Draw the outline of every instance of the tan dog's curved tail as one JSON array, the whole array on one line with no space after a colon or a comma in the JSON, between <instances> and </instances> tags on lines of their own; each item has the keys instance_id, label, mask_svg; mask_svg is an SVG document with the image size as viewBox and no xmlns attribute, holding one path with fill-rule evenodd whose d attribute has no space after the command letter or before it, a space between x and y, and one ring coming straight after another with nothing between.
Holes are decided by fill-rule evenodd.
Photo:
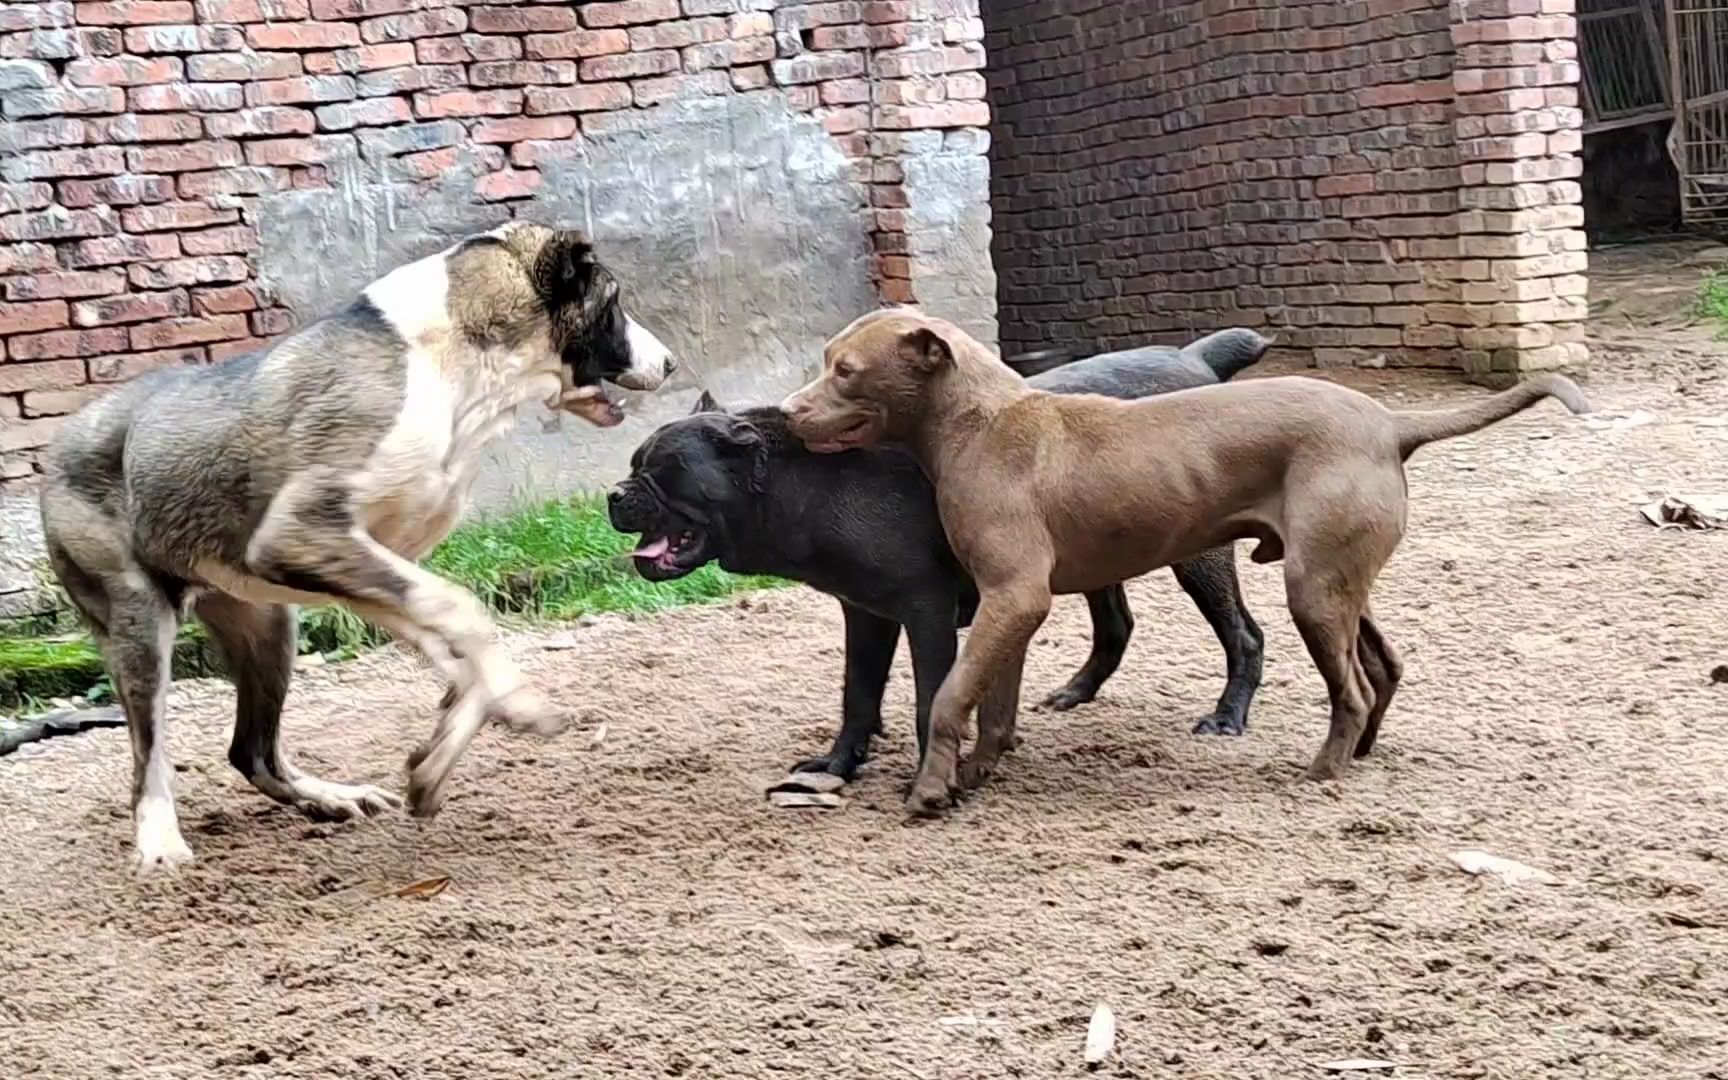
<instances>
[{"instance_id":1,"label":"tan dog's curved tail","mask_svg":"<svg viewBox=\"0 0 1728 1080\"><path fill-rule=\"evenodd\" d=\"M1555 397L1575 415L1591 411L1583 391L1570 379L1562 375L1550 373L1534 377L1473 405L1455 410L1398 412L1394 414L1400 455L1406 459L1417 449L1432 442L1472 433L1524 410L1547 397Z\"/></svg>"}]
</instances>

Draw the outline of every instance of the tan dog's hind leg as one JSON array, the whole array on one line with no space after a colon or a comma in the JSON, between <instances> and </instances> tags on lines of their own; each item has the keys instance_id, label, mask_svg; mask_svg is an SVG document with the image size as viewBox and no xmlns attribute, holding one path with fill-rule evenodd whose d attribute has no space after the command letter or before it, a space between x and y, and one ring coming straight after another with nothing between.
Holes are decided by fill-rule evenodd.
<instances>
[{"instance_id":1,"label":"tan dog's hind leg","mask_svg":"<svg viewBox=\"0 0 1728 1080\"><path fill-rule=\"evenodd\" d=\"M1030 641L1047 616L1051 606L1047 563L1024 571L1037 574L990 587L980 584L980 604L961 654L937 694L932 710L930 743L907 801L908 811L919 816L935 816L960 784L960 749L970 715L999 680L1010 679L1017 699L1020 668ZM986 774L1012 734L1012 727L993 726L988 745L980 743Z\"/></svg>"},{"instance_id":2,"label":"tan dog's hind leg","mask_svg":"<svg viewBox=\"0 0 1728 1080\"><path fill-rule=\"evenodd\" d=\"M460 698L440 721L431 739L410 757L409 805L412 812L426 817L436 813L443 800L445 783L461 752L490 713L517 730L550 735L562 729L563 721L531 687L493 638L494 625L478 598L384 547L353 522L347 506L348 487L331 470L320 470L298 478L279 493L247 552L248 570L262 580L300 591L328 595L346 602L356 613L407 639L460 688Z\"/></svg>"},{"instance_id":3,"label":"tan dog's hind leg","mask_svg":"<svg viewBox=\"0 0 1728 1080\"><path fill-rule=\"evenodd\" d=\"M1402 678L1403 665L1398 653L1385 638L1368 611L1364 610L1358 629L1358 658L1374 691L1374 702L1369 714L1367 724L1354 750L1354 757L1362 758L1370 753L1376 741L1383 718Z\"/></svg>"},{"instance_id":4,"label":"tan dog's hind leg","mask_svg":"<svg viewBox=\"0 0 1728 1080\"><path fill-rule=\"evenodd\" d=\"M1331 707L1328 737L1306 773L1311 780L1336 780L1373 739L1401 673L1401 665L1368 616L1370 588L1402 537L1404 517L1401 474L1397 470L1337 469L1327 479L1314 481L1293 477L1288 486L1303 493L1287 524L1285 574L1289 607L1298 629L1327 686Z\"/></svg>"},{"instance_id":5,"label":"tan dog's hind leg","mask_svg":"<svg viewBox=\"0 0 1728 1080\"><path fill-rule=\"evenodd\" d=\"M1018 707L1026 652L1022 650L1009 658L998 677L987 692L978 710L979 736L973 751L962 763L959 775L961 787L969 790L980 786L993 772L1002 754L1015 748Z\"/></svg>"}]
</instances>

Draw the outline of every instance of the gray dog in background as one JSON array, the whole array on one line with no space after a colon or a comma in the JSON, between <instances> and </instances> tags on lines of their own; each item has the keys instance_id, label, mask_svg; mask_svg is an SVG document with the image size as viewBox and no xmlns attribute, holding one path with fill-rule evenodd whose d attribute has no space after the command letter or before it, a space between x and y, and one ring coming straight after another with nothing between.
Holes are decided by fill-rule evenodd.
<instances>
[{"instance_id":1,"label":"gray dog in background","mask_svg":"<svg viewBox=\"0 0 1728 1080\"><path fill-rule=\"evenodd\" d=\"M279 722L296 651L297 605L337 602L418 647L456 691L429 740L409 757L408 806L420 816L437 813L453 766L489 714L520 731L555 733L563 724L493 639L493 622L475 596L416 565L459 519L484 446L510 428L519 405L538 400L606 427L623 419L601 384L655 390L676 366L668 349L623 312L618 285L581 233L513 222L396 269L373 283L347 309L296 331L265 350L214 366L151 371L88 406L68 421L47 456L42 511L52 568L96 637L128 720L134 760L132 801L139 872L173 867L193 858L179 828L164 729L171 654L179 618L194 611L225 654L239 693L229 760L261 793L319 818L353 818L401 805L401 798L380 788L322 780L297 770L281 748Z\"/></svg>"}]
</instances>

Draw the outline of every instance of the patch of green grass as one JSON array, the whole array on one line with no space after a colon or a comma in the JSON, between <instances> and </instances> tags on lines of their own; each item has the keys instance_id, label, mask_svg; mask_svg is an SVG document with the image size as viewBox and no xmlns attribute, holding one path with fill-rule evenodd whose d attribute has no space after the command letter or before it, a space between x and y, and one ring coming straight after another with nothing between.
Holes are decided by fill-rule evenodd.
<instances>
[{"instance_id":1,"label":"patch of green grass","mask_svg":"<svg viewBox=\"0 0 1728 1080\"><path fill-rule=\"evenodd\" d=\"M1717 326L1718 336L1728 333L1728 270L1718 270L1711 273L1701 285L1695 304L1696 317L1714 322Z\"/></svg>"},{"instance_id":2,"label":"patch of green grass","mask_svg":"<svg viewBox=\"0 0 1728 1080\"><path fill-rule=\"evenodd\" d=\"M677 581L654 584L638 577L629 562L632 539L610 529L602 497L582 496L460 526L424 561L428 569L471 590L504 621L525 623L565 621L600 613L646 613L715 600L741 591L787 585L774 578L732 575L711 564ZM111 694L100 655L86 635L76 631L52 636L0 637L0 709L14 709L51 698ZM348 659L390 638L340 606L324 606L301 611L301 652L316 652L333 659ZM183 628L175 659L176 676L219 674L222 664L197 623L192 620Z\"/></svg>"}]
</instances>

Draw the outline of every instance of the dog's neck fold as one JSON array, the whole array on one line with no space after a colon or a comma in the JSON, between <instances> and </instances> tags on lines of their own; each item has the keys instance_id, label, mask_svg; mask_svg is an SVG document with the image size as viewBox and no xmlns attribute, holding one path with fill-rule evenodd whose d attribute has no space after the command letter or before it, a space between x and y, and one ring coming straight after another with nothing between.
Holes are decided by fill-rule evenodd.
<instances>
[{"instance_id":1,"label":"dog's neck fold","mask_svg":"<svg viewBox=\"0 0 1728 1080\"><path fill-rule=\"evenodd\" d=\"M921 412L910 420L904 442L912 450L931 482L940 482L943 465L986 430L997 415L1031 392L1021 377L981 347L957 351L952 366L932 377L926 388Z\"/></svg>"}]
</instances>

